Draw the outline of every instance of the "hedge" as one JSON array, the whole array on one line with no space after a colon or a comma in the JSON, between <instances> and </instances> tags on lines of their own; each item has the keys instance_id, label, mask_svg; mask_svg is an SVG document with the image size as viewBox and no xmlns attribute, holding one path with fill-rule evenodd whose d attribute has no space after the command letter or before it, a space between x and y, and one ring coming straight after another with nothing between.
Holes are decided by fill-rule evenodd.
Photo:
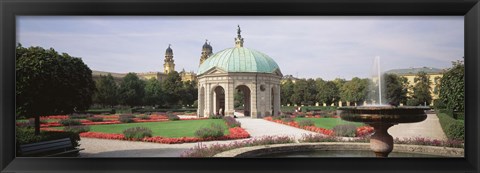
<instances>
[{"instance_id":1,"label":"hedge","mask_svg":"<svg viewBox=\"0 0 480 173\"><path fill-rule=\"evenodd\" d=\"M176 109L159 109L143 108L132 108L132 113L138 113L155 112L170 112L168 111L175 112L196 112L197 110L197 108L192 108Z\"/></svg>"},{"instance_id":2,"label":"hedge","mask_svg":"<svg viewBox=\"0 0 480 173\"><path fill-rule=\"evenodd\" d=\"M438 117L443 130L445 133L448 139L455 140L464 140L465 129L464 125L464 121L460 120L457 120L443 112L439 111L439 112L437 115Z\"/></svg>"},{"instance_id":3,"label":"hedge","mask_svg":"<svg viewBox=\"0 0 480 173\"><path fill-rule=\"evenodd\" d=\"M20 145L21 145L40 142L53 140L65 138L70 138L72 141L73 147L75 147L79 146L78 140L79 142L80 138L79 133L69 132L47 131L41 131L40 135L35 135L35 131L33 127L16 127L16 139L17 153L17 157L20 153L18 151Z\"/></svg>"},{"instance_id":4,"label":"hedge","mask_svg":"<svg viewBox=\"0 0 480 173\"><path fill-rule=\"evenodd\" d=\"M116 112L116 110L114 109L92 109L85 111L85 113L92 114L115 114Z\"/></svg>"},{"instance_id":5,"label":"hedge","mask_svg":"<svg viewBox=\"0 0 480 173\"><path fill-rule=\"evenodd\" d=\"M302 106L301 108L301 112L318 111L332 111L337 110L337 107L333 106ZM283 106L279 109L283 112L295 112L295 110L296 106Z\"/></svg>"}]
</instances>

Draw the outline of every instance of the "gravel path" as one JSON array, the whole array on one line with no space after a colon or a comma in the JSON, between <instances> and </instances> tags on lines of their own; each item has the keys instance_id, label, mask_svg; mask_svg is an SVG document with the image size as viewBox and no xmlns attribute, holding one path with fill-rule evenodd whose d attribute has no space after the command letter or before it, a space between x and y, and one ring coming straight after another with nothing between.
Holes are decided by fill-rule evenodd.
<instances>
[{"instance_id":1,"label":"gravel path","mask_svg":"<svg viewBox=\"0 0 480 173\"><path fill-rule=\"evenodd\" d=\"M246 117L244 118L238 118L237 121L241 122L242 128L243 128L253 137L259 137L269 135L282 135L291 136L297 139L301 138L302 134L316 134L313 132L285 125L268 121L261 119L253 119Z\"/></svg>"},{"instance_id":2,"label":"gravel path","mask_svg":"<svg viewBox=\"0 0 480 173\"><path fill-rule=\"evenodd\" d=\"M447 138L440 125L439 120L436 114L427 114L427 119L421 122L415 123L411 123L399 124L392 127L387 131L395 138L399 137L397 138L404 139L402 138L422 137L431 139L446 140Z\"/></svg>"}]
</instances>

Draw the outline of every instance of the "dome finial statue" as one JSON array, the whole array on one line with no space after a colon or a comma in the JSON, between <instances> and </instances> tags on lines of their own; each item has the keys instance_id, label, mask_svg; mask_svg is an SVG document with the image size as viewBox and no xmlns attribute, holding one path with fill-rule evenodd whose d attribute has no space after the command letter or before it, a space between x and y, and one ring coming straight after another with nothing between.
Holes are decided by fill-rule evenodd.
<instances>
[{"instance_id":1,"label":"dome finial statue","mask_svg":"<svg viewBox=\"0 0 480 173\"><path fill-rule=\"evenodd\" d=\"M237 27L237 38L235 38L235 43L236 47L243 47L243 37L242 39L240 32L241 34L241 30L239 25L237 25L238 29Z\"/></svg>"},{"instance_id":2,"label":"dome finial statue","mask_svg":"<svg viewBox=\"0 0 480 173\"><path fill-rule=\"evenodd\" d=\"M241 34L240 36L241 30L239 25L237 25L238 29L237 27L237 32L238 38L241 38Z\"/></svg>"}]
</instances>

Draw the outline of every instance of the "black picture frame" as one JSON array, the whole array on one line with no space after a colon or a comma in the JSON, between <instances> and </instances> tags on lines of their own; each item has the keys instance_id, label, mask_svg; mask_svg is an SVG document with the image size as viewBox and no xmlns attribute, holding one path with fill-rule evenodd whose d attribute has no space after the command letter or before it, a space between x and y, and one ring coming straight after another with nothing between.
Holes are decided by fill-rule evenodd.
<instances>
[{"instance_id":1,"label":"black picture frame","mask_svg":"<svg viewBox=\"0 0 480 173\"><path fill-rule=\"evenodd\" d=\"M480 134L478 129L479 119L479 67L480 49L479 45L480 35L480 5L477 0L314 0L229 0L207 0L203 1L185 0L162 0L158 1L146 0L111 0L105 1L87 0L0 0L1 25L0 94L0 166L1 172L153 172L479 172L479 144ZM465 78L466 122L465 158L446 159L442 158L401 159L353 158L304 158L258 159L250 158L246 159L224 158L67 158L15 158L15 60L16 26L15 19L16 15L133 15L137 16L150 15L281 15L285 16L312 15L405 15L409 16L422 15L459 15L465 17L465 61L466 73Z\"/></svg>"}]
</instances>

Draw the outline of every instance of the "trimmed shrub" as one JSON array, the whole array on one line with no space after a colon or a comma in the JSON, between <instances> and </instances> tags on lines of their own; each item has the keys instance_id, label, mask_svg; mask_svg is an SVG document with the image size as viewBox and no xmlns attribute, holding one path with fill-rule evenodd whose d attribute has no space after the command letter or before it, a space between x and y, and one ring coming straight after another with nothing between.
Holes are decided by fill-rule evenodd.
<instances>
[{"instance_id":1,"label":"trimmed shrub","mask_svg":"<svg viewBox=\"0 0 480 173\"><path fill-rule=\"evenodd\" d=\"M241 123L236 120L235 118L228 116L224 117L223 119L226 123L229 128L237 127L241 127Z\"/></svg>"},{"instance_id":2,"label":"trimmed shrub","mask_svg":"<svg viewBox=\"0 0 480 173\"><path fill-rule=\"evenodd\" d=\"M85 111L86 113L93 114L115 114L116 112L116 110L114 109L93 109Z\"/></svg>"},{"instance_id":3,"label":"trimmed shrub","mask_svg":"<svg viewBox=\"0 0 480 173\"><path fill-rule=\"evenodd\" d=\"M307 115L304 113L300 112L295 115L295 116L301 118L303 118Z\"/></svg>"},{"instance_id":4,"label":"trimmed shrub","mask_svg":"<svg viewBox=\"0 0 480 173\"><path fill-rule=\"evenodd\" d=\"M300 120L298 123L298 124L300 127L311 126L315 126L315 125L314 121L310 120L306 119L308 120Z\"/></svg>"},{"instance_id":5,"label":"trimmed shrub","mask_svg":"<svg viewBox=\"0 0 480 173\"><path fill-rule=\"evenodd\" d=\"M170 121L173 121L180 120L180 117L174 114L170 111L166 113L167 116Z\"/></svg>"},{"instance_id":6,"label":"trimmed shrub","mask_svg":"<svg viewBox=\"0 0 480 173\"><path fill-rule=\"evenodd\" d=\"M132 127L134 128L129 128L123 131L125 138L130 139L142 139L146 137L152 137L152 133L151 129L144 127Z\"/></svg>"},{"instance_id":7,"label":"trimmed shrub","mask_svg":"<svg viewBox=\"0 0 480 173\"><path fill-rule=\"evenodd\" d=\"M88 126L80 125L82 126L66 126L64 127L64 131L69 132L77 133L81 133L90 131L90 127Z\"/></svg>"},{"instance_id":8,"label":"trimmed shrub","mask_svg":"<svg viewBox=\"0 0 480 173\"><path fill-rule=\"evenodd\" d=\"M138 115L137 118L141 119L146 120L150 119L150 114L141 114L143 115Z\"/></svg>"},{"instance_id":9,"label":"trimmed shrub","mask_svg":"<svg viewBox=\"0 0 480 173\"><path fill-rule=\"evenodd\" d=\"M93 117L88 117L87 120L94 122L101 122L105 119L103 117L95 116L91 116Z\"/></svg>"},{"instance_id":10,"label":"trimmed shrub","mask_svg":"<svg viewBox=\"0 0 480 173\"><path fill-rule=\"evenodd\" d=\"M286 118L290 118L291 116L287 114L282 113L282 114L274 116L272 116L273 120L280 120Z\"/></svg>"},{"instance_id":11,"label":"trimmed shrub","mask_svg":"<svg viewBox=\"0 0 480 173\"><path fill-rule=\"evenodd\" d=\"M130 114L121 114L123 115L119 115L119 121L123 123L130 123L135 121L132 119L136 117Z\"/></svg>"},{"instance_id":12,"label":"trimmed shrub","mask_svg":"<svg viewBox=\"0 0 480 173\"><path fill-rule=\"evenodd\" d=\"M211 114L209 117L209 119L221 119L224 117L220 115Z\"/></svg>"},{"instance_id":13,"label":"trimmed shrub","mask_svg":"<svg viewBox=\"0 0 480 173\"><path fill-rule=\"evenodd\" d=\"M285 122L294 122L294 119L290 117L288 117L280 119Z\"/></svg>"},{"instance_id":14,"label":"trimmed shrub","mask_svg":"<svg viewBox=\"0 0 480 173\"><path fill-rule=\"evenodd\" d=\"M72 119L85 119L89 117L91 117L94 115L92 114L85 114L73 113L69 115L69 118Z\"/></svg>"},{"instance_id":15,"label":"trimmed shrub","mask_svg":"<svg viewBox=\"0 0 480 173\"><path fill-rule=\"evenodd\" d=\"M34 126L35 124L35 119L34 118L30 118L28 119L28 123L30 126ZM40 124L45 124L49 122L45 119L40 119Z\"/></svg>"},{"instance_id":16,"label":"trimmed shrub","mask_svg":"<svg viewBox=\"0 0 480 173\"><path fill-rule=\"evenodd\" d=\"M73 119L63 119L58 122L64 126L70 126L81 125L81 122L79 120Z\"/></svg>"},{"instance_id":17,"label":"trimmed shrub","mask_svg":"<svg viewBox=\"0 0 480 173\"><path fill-rule=\"evenodd\" d=\"M195 132L195 136L201 138L207 138L212 137L212 138L224 136L224 129L221 125L213 123L207 128L201 128L196 131Z\"/></svg>"},{"instance_id":18,"label":"trimmed shrub","mask_svg":"<svg viewBox=\"0 0 480 173\"><path fill-rule=\"evenodd\" d=\"M131 108L131 113L138 113L155 112L185 112L187 111L196 112L197 109L195 108L189 108L173 109L159 109L143 108L133 108L132 110Z\"/></svg>"},{"instance_id":19,"label":"trimmed shrub","mask_svg":"<svg viewBox=\"0 0 480 173\"><path fill-rule=\"evenodd\" d=\"M356 131L356 126L355 126L351 124L341 124L343 125L339 125L335 126L332 130L334 131L335 136L350 137L355 137Z\"/></svg>"}]
</instances>

